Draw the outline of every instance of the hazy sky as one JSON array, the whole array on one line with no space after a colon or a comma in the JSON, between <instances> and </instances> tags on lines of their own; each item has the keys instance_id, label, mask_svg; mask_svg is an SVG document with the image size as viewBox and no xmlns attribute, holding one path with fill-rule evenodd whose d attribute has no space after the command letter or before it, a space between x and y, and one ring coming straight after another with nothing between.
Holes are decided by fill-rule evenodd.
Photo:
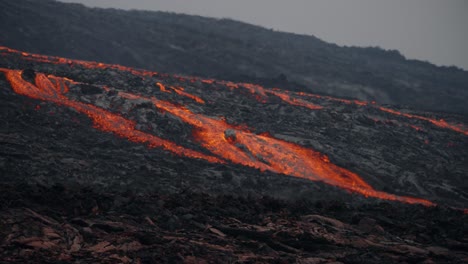
<instances>
[{"instance_id":1,"label":"hazy sky","mask_svg":"<svg viewBox=\"0 0 468 264\"><path fill-rule=\"evenodd\" d=\"M277 30L313 35L323 40L341 45L356 46L379 46L385 49L396 49L409 58L424 60L440 65L454 65L468 70L468 0L288 0L135 0L59 0L63 2L79 2L90 6L169 11L214 17L231 18Z\"/></svg>"}]
</instances>

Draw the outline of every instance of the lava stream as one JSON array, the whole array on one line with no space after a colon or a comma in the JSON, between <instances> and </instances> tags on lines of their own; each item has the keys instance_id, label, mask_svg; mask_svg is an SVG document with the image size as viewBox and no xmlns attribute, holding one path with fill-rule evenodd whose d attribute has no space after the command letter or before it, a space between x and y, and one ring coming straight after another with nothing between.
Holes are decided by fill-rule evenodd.
<instances>
[{"instance_id":1,"label":"lava stream","mask_svg":"<svg viewBox=\"0 0 468 264\"><path fill-rule=\"evenodd\" d=\"M184 88L180 87L173 87L175 86L171 87L174 91L176 93L180 95L191 99L200 104L205 104L205 101L199 97L191 94L184 91Z\"/></svg>"},{"instance_id":2,"label":"lava stream","mask_svg":"<svg viewBox=\"0 0 468 264\"><path fill-rule=\"evenodd\" d=\"M37 62L41 62L55 64L63 64L72 66L77 65L90 69L113 69L128 72L134 75L141 76L141 77L148 76L152 76L159 73L143 70L139 70L115 64L108 64L95 62L91 61L75 60L69 59L53 56L48 56L23 52L18 51L7 47L0 46L0 51L17 54L19 54L24 57L24 59L33 61Z\"/></svg>"},{"instance_id":3,"label":"lava stream","mask_svg":"<svg viewBox=\"0 0 468 264\"><path fill-rule=\"evenodd\" d=\"M43 74L37 74L35 80L36 86L22 79L22 72L17 70L0 69L1 72L4 72L13 89L16 93L36 99L53 102L57 104L63 105L74 109L81 113L85 114L93 120L95 128L107 132L111 132L121 137L126 138L133 142L144 143L153 148L161 147L178 155L193 158L203 159L215 163L225 163L218 158L200 153L191 149L187 149L172 142L135 129L135 122L124 118L118 115L92 105L87 104L70 100L62 94L69 90L65 80L55 77L51 77L53 81Z\"/></svg>"},{"instance_id":4,"label":"lava stream","mask_svg":"<svg viewBox=\"0 0 468 264\"><path fill-rule=\"evenodd\" d=\"M267 89L259 85L254 84L244 83L237 84L232 82L220 81L220 83L232 89L240 89L238 88L243 87L253 94L257 100L262 103L266 103L268 98L268 94L274 95L290 105L304 107L313 110L318 110L324 108L321 106L319 106L301 99L293 98L285 91L283 91L277 88L271 89ZM214 80L203 80L203 82L210 84L214 83Z\"/></svg>"},{"instance_id":5,"label":"lava stream","mask_svg":"<svg viewBox=\"0 0 468 264\"><path fill-rule=\"evenodd\" d=\"M169 89L164 85L161 83L157 82L156 84L159 88L161 92L170 93L171 93L171 90L175 92L177 94L191 99L200 104L205 104L205 101L199 97L189 93L185 92L183 87L170 86Z\"/></svg>"},{"instance_id":6,"label":"lava stream","mask_svg":"<svg viewBox=\"0 0 468 264\"><path fill-rule=\"evenodd\" d=\"M276 95L276 96L281 98L284 101L292 105L299 106L311 109L312 110L318 110L324 108L321 106L319 106L309 102L305 101L301 99L291 98L289 94L282 92L278 92L280 91L276 89L274 90L268 90L268 94L269 93Z\"/></svg>"},{"instance_id":7,"label":"lava stream","mask_svg":"<svg viewBox=\"0 0 468 264\"><path fill-rule=\"evenodd\" d=\"M456 132L461 133L465 135L468 135L468 130L466 130L458 126L447 123L445 120L441 119L439 120L421 116L405 113L400 112L398 111L383 107L379 107L380 110L394 115L403 116L412 119L417 119L427 121L433 124L438 127L443 128L450 129Z\"/></svg>"},{"instance_id":8,"label":"lava stream","mask_svg":"<svg viewBox=\"0 0 468 264\"><path fill-rule=\"evenodd\" d=\"M368 102L364 101L357 100L353 100L338 98L333 97L329 96L325 96L307 93L305 92L295 92L295 94L300 96L309 97L320 99L326 99L326 100L339 102L347 104L353 104L361 106L365 106L369 104ZM374 100L373 102L372 100L371 104L375 104Z\"/></svg>"},{"instance_id":9,"label":"lava stream","mask_svg":"<svg viewBox=\"0 0 468 264\"><path fill-rule=\"evenodd\" d=\"M114 64L107 64L89 61L73 60L58 57L41 55L22 52L5 47L0 46L0 51L17 54L19 54L25 58L33 61L57 64L79 65L86 68L95 69L114 69L128 72L141 77L148 77L157 74L156 72L141 70L137 70L132 68ZM226 81L218 81L222 84L227 86L232 89L237 88L241 86L249 90L256 97L258 101L264 103L267 99L266 93L274 94L286 102L293 105L305 107L315 110L319 109L322 107L299 99L290 98L287 91L281 91L278 89L266 89L259 85L244 83L238 84ZM456 132L468 135L468 130L456 125L450 124L443 120L439 120L411 114L404 113L384 107L377 107L382 111L396 115L408 117L407 118L423 120L429 122L438 127L452 130ZM357 100L351 100L307 93L305 92L296 92L295 94L299 96L310 97L340 102L348 104L355 104L361 106L369 105L368 102ZM213 84L215 80L208 79L200 81L209 84ZM200 103L202 102L197 99L190 97ZM375 105L374 101L370 104ZM183 94L178 92L181 96Z\"/></svg>"},{"instance_id":10,"label":"lava stream","mask_svg":"<svg viewBox=\"0 0 468 264\"><path fill-rule=\"evenodd\" d=\"M25 59L45 63L57 64L78 65L90 69L114 69L127 72L142 77L150 77L159 73L143 70L137 70L132 68L114 64L107 64L89 61L75 60L52 56L47 56L17 51L9 48L0 46L0 51L5 51L9 53L21 54ZM220 81L220 83L227 86L232 89L242 87L250 91L250 92L260 103L266 103L268 98L267 93L273 94L283 100L283 101L292 105L304 107L314 110L322 109L322 107L300 99L291 98L287 93L278 89L273 90L265 88L259 85L247 83L241 83L237 84L229 81ZM194 95L188 93L180 89L173 87L174 92L178 94L192 99L198 103L204 104L205 102L200 98ZM166 92L170 92L162 83L157 83L161 91ZM216 80L200 80L204 83L213 84Z\"/></svg>"},{"instance_id":11,"label":"lava stream","mask_svg":"<svg viewBox=\"0 0 468 264\"><path fill-rule=\"evenodd\" d=\"M438 127L448 129L468 136L468 130L463 128L464 127L451 124L442 119L439 120L422 116L411 114L401 112L389 108L378 106L374 106L378 109L384 112L399 116L403 116L412 119L416 119L425 121L429 122ZM328 96L324 96L306 93L304 92L296 92L296 95L307 97L310 97L322 99L327 99L327 100L340 102L348 104L355 104L361 106L365 106L370 104L364 101L355 100L351 100L336 98ZM376 104L374 101L370 103L374 105Z\"/></svg>"},{"instance_id":12,"label":"lava stream","mask_svg":"<svg viewBox=\"0 0 468 264\"><path fill-rule=\"evenodd\" d=\"M393 195L375 190L355 173L330 163L328 159L320 153L293 143L288 142L265 135L258 135L231 125L224 121L191 112L190 110L155 98L147 98L119 91L120 96L130 99L141 99L152 100L155 106L168 112L178 117L195 128L194 135L201 145L216 155L234 163L283 174L315 181L320 181L370 197L374 197L382 199L399 201L409 203L417 203L427 205L433 205L433 203L423 199Z\"/></svg>"}]
</instances>

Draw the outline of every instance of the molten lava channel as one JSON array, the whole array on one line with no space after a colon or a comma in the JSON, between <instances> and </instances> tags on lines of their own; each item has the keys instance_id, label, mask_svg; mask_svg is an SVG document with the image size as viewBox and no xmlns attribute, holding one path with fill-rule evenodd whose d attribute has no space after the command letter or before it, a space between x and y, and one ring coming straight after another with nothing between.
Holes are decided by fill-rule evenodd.
<instances>
[{"instance_id":1,"label":"molten lava channel","mask_svg":"<svg viewBox=\"0 0 468 264\"><path fill-rule=\"evenodd\" d=\"M459 133L466 135L468 135L468 130L462 128L462 127L447 123L445 120L441 119L439 120L426 117L401 112L387 108L383 107L379 107L380 110L391 114L399 116L403 116L412 119L416 119L423 120L429 122L438 127L452 130Z\"/></svg>"},{"instance_id":2,"label":"molten lava channel","mask_svg":"<svg viewBox=\"0 0 468 264\"><path fill-rule=\"evenodd\" d=\"M128 99L142 99L151 100L155 106L168 112L194 127L194 136L200 144L212 153L234 163L283 174L315 181L319 181L364 195L368 197L373 197L382 199L400 201L408 203L418 203L426 205L433 205L429 200L394 195L378 191L374 189L356 174L329 162L328 158L320 153L296 144L277 139L264 134L259 135L229 124L222 120L195 113L186 108L175 105L171 103L153 98L147 98L123 92L119 92L121 96Z\"/></svg>"},{"instance_id":3,"label":"molten lava channel","mask_svg":"<svg viewBox=\"0 0 468 264\"><path fill-rule=\"evenodd\" d=\"M135 122L127 119L119 115L89 104L73 101L63 95L69 90L66 79L50 76L48 77L43 74L37 74L35 80L36 86L22 79L22 71L5 69L0 69L1 72L4 72L13 89L16 93L36 99L53 102L57 104L63 105L74 109L81 113L86 114L94 123L94 127L105 132L110 132L127 139L133 142L144 143L153 148L163 148L178 155L193 158L203 159L212 162L221 163L225 162L218 158L200 153L180 146L172 142L135 129Z\"/></svg>"},{"instance_id":4,"label":"molten lava channel","mask_svg":"<svg viewBox=\"0 0 468 264\"><path fill-rule=\"evenodd\" d=\"M321 99L325 99L331 101L339 102L347 104L354 104L360 106L365 106L372 105L379 110L393 115L406 117L406 118L426 121L440 128L448 129L461 134L468 135L468 130L464 128L460 124L459 126L449 123L442 119L439 120L432 118L411 114L405 113L385 107L377 106L374 101L369 104L368 102L356 100L351 100L313 94L302 92L296 92L297 96L309 97ZM421 130L419 127L417 130ZM413 125L412 127L416 129Z\"/></svg>"},{"instance_id":5,"label":"molten lava channel","mask_svg":"<svg viewBox=\"0 0 468 264\"><path fill-rule=\"evenodd\" d=\"M0 51L8 53L19 54L25 59L38 62L68 65L72 66L77 65L90 69L113 69L128 72L134 75L142 77L150 77L159 73L112 64L107 64L89 61L73 60L57 57L34 54L19 51L5 47L0 47ZM233 90L242 87L248 90L260 102L266 102L268 93L276 96L289 104L308 108L312 110L317 110L323 108L304 100L291 97L287 91L282 91L278 89L266 89L259 85L244 83L239 84L227 81L217 81ZM439 120L417 115L404 113L384 107L380 107L376 106L377 109L394 115L407 117L408 118L426 121L438 127L451 130L468 136L468 129L455 125L449 123L444 120ZM321 99L349 104L353 104L361 106L375 105L375 101L370 103L358 100L351 100L307 93L305 92L296 92L295 95L298 96ZM180 95L188 97L199 103L205 103L202 99L176 88L174 91ZM213 84L215 80L208 79L206 80L200 80L204 83ZM162 84L158 83L161 91L169 92ZM192 78L193 81L198 78ZM181 80L185 79L180 77Z\"/></svg>"}]
</instances>

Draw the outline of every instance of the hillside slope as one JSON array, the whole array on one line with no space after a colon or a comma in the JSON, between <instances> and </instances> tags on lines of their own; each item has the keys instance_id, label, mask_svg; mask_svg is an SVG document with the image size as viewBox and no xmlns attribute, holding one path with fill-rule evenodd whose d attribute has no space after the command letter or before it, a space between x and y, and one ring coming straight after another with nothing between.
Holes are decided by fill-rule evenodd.
<instances>
[{"instance_id":1,"label":"hillside slope","mask_svg":"<svg viewBox=\"0 0 468 264\"><path fill-rule=\"evenodd\" d=\"M468 114L468 73L454 67L437 67L426 62L407 60L396 51L387 51L377 48L340 47L309 36L278 32L228 19L216 19L160 12L129 11L87 8L81 5L60 3L49 0L20 0L16 1L0 0L0 45L31 52L81 59L99 61L155 70L162 72L187 74L235 81L254 82L270 87L280 86L284 88L372 101L384 104L406 105L416 109Z\"/></svg>"},{"instance_id":2,"label":"hillside slope","mask_svg":"<svg viewBox=\"0 0 468 264\"><path fill-rule=\"evenodd\" d=\"M468 129L459 115L416 111L382 106L376 103L267 88L257 85L187 76L171 75L114 65L31 54L0 46L0 263L336 263L465 263L468 259L468 211L459 209L468 205L467 171Z\"/></svg>"},{"instance_id":3,"label":"hillside slope","mask_svg":"<svg viewBox=\"0 0 468 264\"><path fill-rule=\"evenodd\" d=\"M129 188L143 191L156 189L176 190L180 188L178 181L186 181L191 188L225 192L258 192L286 196L296 196L315 188L313 197L324 195L335 197L342 195L342 190L364 196L393 201L430 205L434 202L465 207L468 201L466 189L468 130L459 115L436 114L385 107L375 103L267 88L252 84L165 74L115 65L30 54L1 47L0 56L2 123L0 137L6 146L1 153L3 181L20 181L49 183L62 182L98 185L112 189ZM284 175L303 180L288 180Z\"/></svg>"}]
</instances>

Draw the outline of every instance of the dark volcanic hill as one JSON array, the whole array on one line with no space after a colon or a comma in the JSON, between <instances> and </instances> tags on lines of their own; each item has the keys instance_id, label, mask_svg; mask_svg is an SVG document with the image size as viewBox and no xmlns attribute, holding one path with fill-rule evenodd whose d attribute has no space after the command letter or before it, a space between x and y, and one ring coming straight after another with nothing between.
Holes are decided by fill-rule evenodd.
<instances>
[{"instance_id":1,"label":"dark volcanic hill","mask_svg":"<svg viewBox=\"0 0 468 264\"><path fill-rule=\"evenodd\" d=\"M276 261L306 263L344 263L462 262L468 259L467 216L460 208L468 207L467 164L468 132L462 115L408 110L375 103L265 87L252 84L161 73L113 65L32 54L1 47L0 52L0 173L2 181L0 188L0 260L6 263L28 261L57 262L156 263L160 262L211 263L219 262L272 263Z\"/></svg>"},{"instance_id":2,"label":"dark volcanic hill","mask_svg":"<svg viewBox=\"0 0 468 264\"><path fill-rule=\"evenodd\" d=\"M377 48L340 47L313 37L279 32L227 19L216 19L160 12L129 11L89 8L80 5L59 3L51 0L0 0L0 45L31 52L80 59L107 62L171 73L179 73L234 81L253 82L268 86L280 86L288 90L311 92L378 102L382 104L406 105L415 109L468 114L468 72L453 67L438 67L425 62L405 59L398 51L387 51Z\"/></svg>"}]
</instances>

